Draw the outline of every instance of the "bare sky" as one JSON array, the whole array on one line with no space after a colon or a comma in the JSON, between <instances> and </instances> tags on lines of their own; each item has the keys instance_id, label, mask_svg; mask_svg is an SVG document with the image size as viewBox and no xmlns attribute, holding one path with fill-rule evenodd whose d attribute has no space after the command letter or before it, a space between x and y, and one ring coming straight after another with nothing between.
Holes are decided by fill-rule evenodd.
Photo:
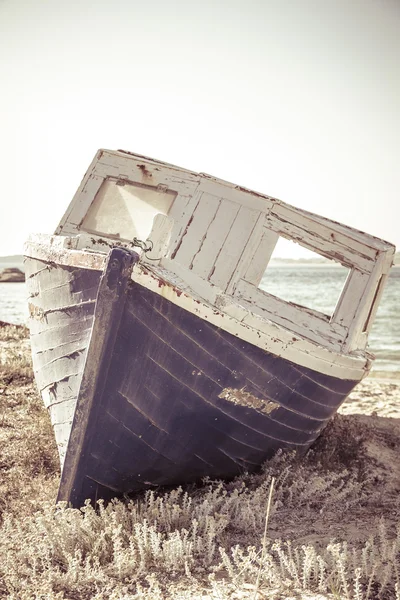
<instances>
[{"instance_id":1,"label":"bare sky","mask_svg":"<svg viewBox=\"0 0 400 600\"><path fill-rule=\"evenodd\" d=\"M53 232L98 147L122 148L214 175L280 198L300 207L340 221L400 245L400 1L394 0L220 0L195 2L190 0L112 0L1 0L0 5L0 135L1 186L0 255L19 253L29 232Z\"/></svg>"}]
</instances>

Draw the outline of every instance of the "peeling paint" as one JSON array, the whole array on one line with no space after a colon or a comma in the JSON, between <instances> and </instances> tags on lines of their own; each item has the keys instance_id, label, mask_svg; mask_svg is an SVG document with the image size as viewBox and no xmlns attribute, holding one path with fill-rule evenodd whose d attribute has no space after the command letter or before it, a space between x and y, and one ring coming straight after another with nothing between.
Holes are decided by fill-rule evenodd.
<instances>
[{"instance_id":1,"label":"peeling paint","mask_svg":"<svg viewBox=\"0 0 400 600\"><path fill-rule=\"evenodd\" d=\"M44 312L41 308L34 304L30 303L28 303L28 307L29 315L32 319L35 319L41 321L43 320L45 315Z\"/></svg>"},{"instance_id":2,"label":"peeling paint","mask_svg":"<svg viewBox=\"0 0 400 600\"><path fill-rule=\"evenodd\" d=\"M218 397L240 405L249 407L257 410L265 414L269 414L281 406L277 403L272 401L267 401L261 398L259 398L248 392L243 389L225 388Z\"/></svg>"}]
</instances>

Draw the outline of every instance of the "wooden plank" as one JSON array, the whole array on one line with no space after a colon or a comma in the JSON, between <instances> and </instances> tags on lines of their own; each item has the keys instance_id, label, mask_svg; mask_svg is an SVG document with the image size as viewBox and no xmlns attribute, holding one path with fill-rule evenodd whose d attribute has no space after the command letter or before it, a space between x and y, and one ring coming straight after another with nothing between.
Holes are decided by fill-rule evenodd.
<instances>
[{"instance_id":1,"label":"wooden plank","mask_svg":"<svg viewBox=\"0 0 400 600\"><path fill-rule=\"evenodd\" d=\"M260 290L247 282L243 280L237 285L236 295L241 301L245 300L248 304L245 304L251 311L284 327L295 333L319 343L323 341L335 350L339 350L347 332L347 329L336 324L330 324L326 316L322 314L318 317L316 311L311 311L287 302Z\"/></svg>"},{"instance_id":2,"label":"wooden plank","mask_svg":"<svg viewBox=\"0 0 400 600\"><path fill-rule=\"evenodd\" d=\"M76 200L68 215L65 218L65 224L57 228L56 233L71 234L77 233L84 218L90 206L94 200L104 181L105 181L105 177L91 173L80 192L75 198Z\"/></svg>"},{"instance_id":3,"label":"wooden plank","mask_svg":"<svg viewBox=\"0 0 400 600\"><path fill-rule=\"evenodd\" d=\"M135 183L140 183L154 187L162 186L170 190L177 192L178 196L192 197L200 180L197 174L157 161L136 155L129 155L116 152L101 150L96 155L75 195L56 229L57 234L77 233L85 215L93 201L97 192L104 180L109 178L122 179Z\"/></svg>"},{"instance_id":4,"label":"wooden plank","mask_svg":"<svg viewBox=\"0 0 400 600\"><path fill-rule=\"evenodd\" d=\"M193 296L202 298L211 304L214 304L217 296L220 291L217 287L211 284L192 270L180 264L176 260L163 259L161 262L161 266L165 269L167 269L178 276L184 285L186 287L179 286L179 289L185 290L189 294ZM163 295L163 290L161 290L161 295ZM175 283L173 283L173 284L175 288Z\"/></svg>"},{"instance_id":5,"label":"wooden plank","mask_svg":"<svg viewBox=\"0 0 400 600\"><path fill-rule=\"evenodd\" d=\"M242 254L241 255L236 268L227 288L226 293L234 295L237 284L243 277L249 265L253 259L262 236L265 219L265 213L259 213L259 216Z\"/></svg>"},{"instance_id":6,"label":"wooden plank","mask_svg":"<svg viewBox=\"0 0 400 600\"><path fill-rule=\"evenodd\" d=\"M158 263L167 253L171 235L174 224L174 219L162 214L157 214L154 219L153 226L148 239L152 242L153 246L151 251L142 254L142 261L145 262Z\"/></svg>"},{"instance_id":7,"label":"wooden plank","mask_svg":"<svg viewBox=\"0 0 400 600\"><path fill-rule=\"evenodd\" d=\"M199 181L198 175L164 164L156 163L150 159L145 160L121 155L115 156L110 159L104 154L95 166L95 173L102 176L107 177L111 175L118 178L122 178L133 183L140 183L154 187L165 186L169 189L184 194L192 194L198 185Z\"/></svg>"},{"instance_id":8,"label":"wooden plank","mask_svg":"<svg viewBox=\"0 0 400 600\"><path fill-rule=\"evenodd\" d=\"M351 241L349 237L345 239L341 235L341 241L335 238L336 230L314 223L311 219L303 217L294 211L288 211L285 207L279 206L274 208L266 218L266 222L271 229L292 240L296 241L301 245L315 251L321 255L341 263L351 268L356 267L364 272L369 273L373 267L373 259L369 256L367 250L364 255L351 246Z\"/></svg>"},{"instance_id":9,"label":"wooden plank","mask_svg":"<svg viewBox=\"0 0 400 600\"><path fill-rule=\"evenodd\" d=\"M85 362L86 353L86 349L73 352L69 355L65 355L46 364L37 366L35 356L33 356L33 367L36 381L39 391L51 384L56 383L75 375L82 373Z\"/></svg>"},{"instance_id":10,"label":"wooden plank","mask_svg":"<svg viewBox=\"0 0 400 600\"><path fill-rule=\"evenodd\" d=\"M78 398L65 462L60 485L58 500L66 500L74 503L75 499L80 496L81 491L82 479L85 475L82 471L82 462L87 459L85 449L89 443L96 423L96 409L100 405L94 401L101 398L106 384L109 365L121 319L126 297L126 291L133 264L138 261L138 256L125 250L114 248L109 254L106 266L100 282L91 336L86 358L86 362Z\"/></svg>"},{"instance_id":11,"label":"wooden plank","mask_svg":"<svg viewBox=\"0 0 400 600\"><path fill-rule=\"evenodd\" d=\"M330 349L322 339L317 344L290 331L246 308L231 296L222 293L208 282L198 278L206 289L202 290L195 294L188 289L184 293L175 276L160 266L150 270L145 270L139 265L135 265L132 274L132 279L145 287L157 293L175 304L230 333L260 348L286 358L296 364L345 380L360 380L370 368L370 361L364 356L348 356ZM207 299L208 294L212 298L208 301L202 301L201 297ZM195 274L191 271L187 270L194 278ZM168 269L168 261L165 261Z\"/></svg>"},{"instance_id":12,"label":"wooden plank","mask_svg":"<svg viewBox=\"0 0 400 600\"><path fill-rule=\"evenodd\" d=\"M253 255L252 259L249 264L243 278L248 282L258 287L261 281L279 238L279 234L268 229L264 228L257 248Z\"/></svg>"},{"instance_id":13,"label":"wooden plank","mask_svg":"<svg viewBox=\"0 0 400 600\"><path fill-rule=\"evenodd\" d=\"M225 242L228 234L231 228L240 208L239 204L231 202L225 199L221 199L217 211L206 232L201 245L197 253L193 257L190 267L196 274L207 279L210 274L221 248ZM217 200L216 196L212 196Z\"/></svg>"},{"instance_id":14,"label":"wooden plank","mask_svg":"<svg viewBox=\"0 0 400 600\"><path fill-rule=\"evenodd\" d=\"M239 186L230 183L204 174L200 174L201 180L198 188L202 191L223 197L233 202L264 213L268 213L273 205L279 201L269 196L255 192Z\"/></svg>"},{"instance_id":15,"label":"wooden plank","mask_svg":"<svg viewBox=\"0 0 400 600\"><path fill-rule=\"evenodd\" d=\"M73 400L76 404L76 401L82 376L82 372L80 372L75 375L69 377L56 385L52 383L41 390L42 399L45 406L47 408L51 405L59 402L63 402Z\"/></svg>"},{"instance_id":16,"label":"wooden plank","mask_svg":"<svg viewBox=\"0 0 400 600\"><path fill-rule=\"evenodd\" d=\"M167 171L177 177L183 177L189 181L197 181L199 175L197 173L181 167L149 157L138 154L128 152L124 152L102 149L99 153L99 163L109 166L117 166L123 170L128 172L133 166L144 165L146 169L153 169L159 172Z\"/></svg>"},{"instance_id":17,"label":"wooden plank","mask_svg":"<svg viewBox=\"0 0 400 600\"><path fill-rule=\"evenodd\" d=\"M175 223L171 233L171 239L168 257L174 259L180 247L188 227L189 227L193 214L202 197L202 193L197 190L191 197L186 197L186 202L177 202L177 198L175 201L169 213L169 216L174 219Z\"/></svg>"},{"instance_id":18,"label":"wooden plank","mask_svg":"<svg viewBox=\"0 0 400 600\"><path fill-rule=\"evenodd\" d=\"M359 336L363 334L364 328L366 324L371 327L375 310L383 291L386 275L382 276L386 259L386 254L382 253L376 262L375 267L368 281L364 287L362 296L358 305L358 309L348 329L348 335L342 349L347 352L358 349Z\"/></svg>"},{"instance_id":19,"label":"wooden plank","mask_svg":"<svg viewBox=\"0 0 400 600\"><path fill-rule=\"evenodd\" d=\"M294 207L283 202L280 202L281 205L294 211L299 214L303 215L308 218L311 218L314 222L334 229L338 234L342 234L346 237L350 237L353 241L357 242L358 240L362 246L367 247L376 251L387 251L394 247L393 245L368 233L361 231L349 226L331 219Z\"/></svg>"},{"instance_id":20,"label":"wooden plank","mask_svg":"<svg viewBox=\"0 0 400 600\"><path fill-rule=\"evenodd\" d=\"M220 288L225 291L236 269L245 247L251 235L255 225L260 215L258 211L241 206L236 218L230 230L225 242L217 259L209 281Z\"/></svg>"},{"instance_id":21,"label":"wooden plank","mask_svg":"<svg viewBox=\"0 0 400 600\"><path fill-rule=\"evenodd\" d=\"M69 250L60 245L52 245L50 239L48 244L41 242L42 243L27 242L24 247L24 255L41 261L50 263L49 269L52 263L68 266L79 267L96 270L103 270L106 257L104 254L83 252L75 250ZM64 243L69 239L61 236L60 240Z\"/></svg>"},{"instance_id":22,"label":"wooden plank","mask_svg":"<svg viewBox=\"0 0 400 600\"><path fill-rule=\"evenodd\" d=\"M359 308L367 284L369 279L368 275L356 269L352 269L345 283L345 285L332 317L332 322L336 323L343 326L347 329L349 328Z\"/></svg>"},{"instance_id":23,"label":"wooden plank","mask_svg":"<svg viewBox=\"0 0 400 600\"><path fill-rule=\"evenodd\" d=\"M56 424L53 427L60 460L61 471L62 471L64 463L70 435L71 429L71 423L67 422L68 423Z\"/></svg>"},{"instance_id":24,"label":"wooden plank","mask_svg":"<svg viewBox=\"0 0 400 600\"><path fill-rule=\"evenodd\" d=\"M76 403L76 399L71 399L63 402L59 402L54 404L51 404L48 408L49 413L51 422L53 426L66 423L71 426L73 419Z\"/></svg>"},{"instance_id":25,"label":"wooden plank","mask_svg":"<svg viewBox=\"0 0 400 600\"><path fill-rule=\"evenodd\" d=\"M81 190L85 187L90 177L94 174L93 172L100 156L102 152L100 149L96 154L86 172L77 191L69 204L56 229L55 234L57 235L62 232L67 233L71 233L67 225L71 214L75 207L78 202L79 195ZM71 225L71 229L74 230L74 229Z\"/></svg>"},{"instance_id":26,"label":"wooden plank","mask_svg":"<svg viewBox=\"0 0 400 600\"><path fill-rule=\"evenodd\" d=\"M201 249L209 228L215 217L220 204L220 198L212 195L203 193L193 213L188 226L185 231L179 248L175 254L174 259L183 266L190 267L195 257Z\"/></svg>"}]
</instances>

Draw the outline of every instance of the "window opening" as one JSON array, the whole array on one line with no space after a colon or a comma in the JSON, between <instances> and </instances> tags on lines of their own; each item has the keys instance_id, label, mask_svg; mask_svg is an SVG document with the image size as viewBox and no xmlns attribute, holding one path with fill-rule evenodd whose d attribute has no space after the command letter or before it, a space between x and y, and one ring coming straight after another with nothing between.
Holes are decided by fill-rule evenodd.
<instances>
[{"instance_id":1,"label":"window opening","mask_svg":"<svg viewBox=\"0 0 400 600\"><path fill-rule=\"evenodd\" d=\"M101 186L81 225L81 229L88 232L129 241L135 237L142 240L146 240L151 232L154 218L157 214L167 215L177 194L175 191L163 190L141 184L134 184L108 179Z\"/></svg>"},{"instance_id":2,"label":"window opening","mask_svg":"<svg viewBox=\"0 0 400 600\"><path fill-rule=\"evenodd\" d=\"M330 260L287 239L280 237L259 285L259 289L286 301L294 303L319 312L330 317L332 316L350 271L351 270L334 261Z\"/></svg>"}]
</instances>

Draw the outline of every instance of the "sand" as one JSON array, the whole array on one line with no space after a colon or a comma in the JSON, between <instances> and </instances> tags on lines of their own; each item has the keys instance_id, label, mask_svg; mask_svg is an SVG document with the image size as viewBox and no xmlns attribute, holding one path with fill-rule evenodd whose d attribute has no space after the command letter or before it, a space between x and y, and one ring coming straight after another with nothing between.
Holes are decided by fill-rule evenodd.
<instances>
[{"instance_id":1,"label":"sand","mask_svg":"<svg viewBox=\"0 0 400 600\"><path fill-rule=\"evenodd\" d=\"M391 378L387 379L369 376L358 385L339 410L339 413L346 415L354 414L392 418L400 418L400 379L396 379L393 373ZM400 364L398 376L400 377Z\"/></svg>"}]
</instances>

